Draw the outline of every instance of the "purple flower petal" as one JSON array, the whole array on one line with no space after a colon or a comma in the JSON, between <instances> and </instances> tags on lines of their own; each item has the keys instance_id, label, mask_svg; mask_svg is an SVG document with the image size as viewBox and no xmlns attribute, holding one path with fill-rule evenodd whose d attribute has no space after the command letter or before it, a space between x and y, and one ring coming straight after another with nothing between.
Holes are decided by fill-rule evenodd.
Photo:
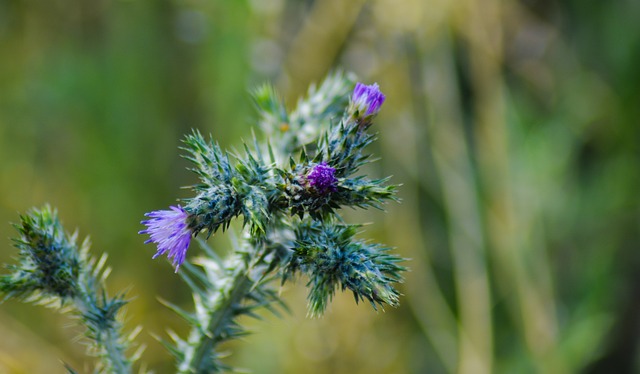
<instances>
[{"instance_id":1,"label":"purple flower petal","mask_svg":"<svg viewBox=\"0 0 640 374\"><path fill-rule=\"evenodd\" d=\"M154 259L168 252L167 256L169 259L173 258L173 263L176 273L185 259L187 250L190 244L192 233L187 224L188 213L181 206L171 206L169 210L165 210L153 211L144 215L151 218L151 219L140 222L148 228L139 232L139 234L147 234L151 237L144 243L156 242L158 250L153 257Z\"/></svg>"},{"instance_id":2,"label":"purple flower petal","mask_svg":"<svg viewBox=\"0 0 640 374\"><path fill-rule=\"evenodd\" d=\"M329 192L334 192L337 190L336 186L338 181L335 175L335 168L328 166L326 162L323 162L314 166L307 176L307 179L309 183L309 186L313 187L322 194L325 194Z\"/></svg>"},{"instance_id":3,"label":"purple flower petal","mask_svg":"<svg viewBox=\"0 0 640 374\"><path fill-rule=\"evenodd\" d=\"M351 100L352 100L352 106L362 115L368 116L377 114L385 100L385 95L380 91L377 83L370 85L365 85L361 83L357 83L354 89Z\"/></svg>"}]
</instances>

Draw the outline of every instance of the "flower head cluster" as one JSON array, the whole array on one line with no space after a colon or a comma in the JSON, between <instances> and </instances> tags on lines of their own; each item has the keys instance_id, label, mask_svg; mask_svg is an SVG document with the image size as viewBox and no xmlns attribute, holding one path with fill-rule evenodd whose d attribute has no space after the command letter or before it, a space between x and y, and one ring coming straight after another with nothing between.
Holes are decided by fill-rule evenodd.
<instances>
[{"instance_id":1,"label":"flower head cluster","mask_svg":"<svg viewBox=\"0 0 640 374\"><path fill-rule=\"evenodd\" d=\"M171 210L165 210L153 211L144 215L151 218L151 219L140 222L148 227L139 234L147 234L151 236L144 244L153 242L157 244L158 249L156 253L153 257L154 259L168 252L168 259L173 258L173 263L176 273L186 257L186 252L190 244L192 233L187 222L188 214L181 206L170 206Z\"/></svg>"},{"instance_id":2,"label":"flower head cluster","mask_svg":"<svg viewBox=\"0 0 640 374\"><path fill-rule=\"evenodd\" d=\"M269 281L279 277L284 281L303 275L309 278L309 311L312 316L322 315L336 291L351 290L356 301L368 301L375 309L384 305L397 306L399 295L393 284L400 282L405 268L397 264L404 259L389 253L388 248L355 238L358 226L344 225L338 211L341 207L378 208L387 200L394 200L395 186L387 184L388 178L373 179L357 174L358 170L372 160L366 149L377 137L366 131L385 99L377 84L365 85L338 74L311 92L308 99L300 101L298 108L289 114L273 89L266 87L257 92L256 100L262 111L261 125L269 141L261 145L256 137L252 148L245 144L245 153L223 151L211 138L207 140L196 130L184 139L186 158L194 164L193 170L201 181L192 187L196 196L185 200L185 206L150 212L143 231L157 247L156 257L167 254L177 270L184 262L192 237L202 232L212 235L219 229L225 230L235 218L242 218L243 235L241 241L235 244L227 259L223 259L201 242L205 257L194 266L186 266L181 274L194 293L196 313L188 313L177 307L169 306L194 326L187 339L176 338L171 348L176 354L182 372L219 372L225 368L217 357L217 345L244 333L237 319L242 315L254 315L254 309L280 302L277 291L268 286Z\"/></svg>"},{"instance_id":3,"label":"flower head cluster","mask_svg":"<svg viewBox=\"0 0 640 374\"><path fill-rule=\"evenodd\" d=\"M354 89L351 99L351 105L353 112L357 112L361 116L369 116L377 114L385 100L385 95L381 92L377 83L370 85L365 85L361 83L357 83Z\"/></svg>"},{"instance_id":4,"label":"flower head cluster","mask_svg":"<svg viewBox=\"0 0 640 374\"><path fill-rule=\"evenodd\" d=\"M353 79L336 73L317 88L311 88L309 98L299 101L298 108L289 114L274 91L268 87L259 91L256 100L263 113L262 127L270 141L261 144L254 137L254 148L245 145L245 154L224 152L211 138L207 141L197 130L186 137L184 150L201 182L192 187L196 197L183 200L184 204L146 213L141 233L149 236L145 243L154 243L157 249L153 259L166 254L177 272L184 262L193 237L203 232L210 236L220 229L225 230L235 218L242 217L244 234L234 242L227 258L222 259L202 241L203 258L192 266L185 265L181 275L193 293L196 312L190 313L169 303L165 304L190 323L192 329L186 340L172 333L173 342L164 343L175 356L179 373L215 373L232 370L219 360L218 346L222 343L246 334L238 318L257 315L256 309L266 308L277 314L275 306L283 304L278 292L269 284L278 277L284 282L299 275L308 276L309 313L320 317L337 291L351 290L356 302L367 301L376 309L385 305L397 306L400 294L394 287L402 278L404 259L389 253L389 248L357 239L358 225L346 225L337 211L343 207L378 208L387 200L394 200L395 186L387 184L388 178L373 179L357 174L360 167L372 161L365 149L377 136L366 131L386 98L377 85L357 83L351 93ZM122 337L118 311L127 303L122 294L109 298L103 284L110 270L104 267L106 256L96 259L89 257L89 241L78 246L75 235L65 234L54 210L46 207L22 217L15 243L20 252L18 265L10 266L11 274L0 275L0 293L36 302L70 304L86 326L88 336L94 343L91 348L103 361L94 372L129 373L141 350L129 358L127 351L134 334Z\"/></svg>"},{"instance_id":5,"label":"flower head cluster","mask_svg":"<svg viewBox=\"0 0 640 374\"><path fill-rule=\"evenodd\" d=\"M309 186L314 188L321 194L325 194L329 192L333 192L337 191L337 184L338 180L335 176L335 168L328 166L327 162L322 162L322 163L315 165L311 170L307 176L307 180L309 184Z\"/></svg>"}]
</instances>

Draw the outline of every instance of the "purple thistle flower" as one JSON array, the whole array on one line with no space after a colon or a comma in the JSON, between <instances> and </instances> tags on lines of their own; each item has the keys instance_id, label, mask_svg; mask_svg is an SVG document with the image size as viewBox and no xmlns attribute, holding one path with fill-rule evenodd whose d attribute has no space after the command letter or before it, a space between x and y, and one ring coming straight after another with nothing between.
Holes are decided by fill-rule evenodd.
<instances>
[{"instance_id":1,"label":"purple thistle flower","mask_svg":"<svg viewBox=\"0 0 640 374\"><path fill-rule=\"evenodd\" d=\"M307 176L308 181L310 186L315 188L317 190L322 194L326 194L328 192L334 192L337 190L336 185L338 180L335 176L335 168L328 166L326 162L323 162L314 166Z\"/></svg>"},{"instance_id":2,"label":"purple thistle flower","mask_svg":"<svg viewBox=\"0 0 640 374\"><path fill-rule=\"evenodd\" d=\"M154 241L157 245L158 249L153 258L154 259L168 251L168 259L173 258L173 263L176 273L186 257L186 252L190 244L192 233L187 224L187 220L188 214L183 208L179 206L170 206L171 210L159 210L144 214L151 219L140 222L148 227L147 229L140 231L139 234L150 234L150 239L146 240L145 245Z\"/></svg>"},{"instance_id":3,"label":"purple thistle flower","mask_svg":"<svg viewBox=\"0 0 640 374\"><path fill-rule=\"evenodd\" d=\"M368 116L377 114L385 100L385 95L380 91L377 83L370 85L365 85L361 83L356 83L351 100L352 106L360 113L358 114Z\"/></svg>"}]
</instances>

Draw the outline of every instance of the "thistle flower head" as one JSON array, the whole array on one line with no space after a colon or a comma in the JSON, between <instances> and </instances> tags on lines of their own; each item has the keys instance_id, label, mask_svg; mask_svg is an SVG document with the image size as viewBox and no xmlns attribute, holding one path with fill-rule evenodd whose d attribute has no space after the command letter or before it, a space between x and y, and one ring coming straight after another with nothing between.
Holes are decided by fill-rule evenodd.
<instances>
[{"instance_id":1,"label":"thistle flower head","mask_svg":"<svg viewBox=\"0 0 640 374\"><path fill-rule=\"evenodd\" d=\"M27 214L21 217L21 223L15 226L21 236L14 240L15 246L20 250L19 263L8 267L14 272L7 275L0 276L0 291L12 295L27 296L39 291L43 296L56 297L63 299L73 298L80 292L78 283L84 259L84 253L77 247L75 235L66 235L57 216L57 212L46 205L43 209L34 209Z\"/></svg>"},{"instance_id":2,"label":"thistle flower head","mask_svg":"<svg viewBox=\"0 0 640 374\"><path fill-rule=\"evenodd\" d=\"M388 253L389 248L356 240L354 236L359 226L353 225L335 225L315 222L298 225L295 233L296 237L293 247L293 253L285 269L283 281L293 278L296 273L303 273L309 276L309 315L314 316L322 315L337 289L349 289L353 294L356 301L368 300L374 308L386 304L394 307L398 305L399 292L393 288L392 283L402 281L401 273L407 269L397 264L405 259Z\"/></svg>"},{"instance_id":3,"label":"thistle flower head","mask_svg":"<svg viewBox=\"0 0 640 374\"><path fill-rule=\"evenodd\" d=\"M380 91L377 83L370 85L365 85L361 83L357 83L354 89L351 99L351 106L353 110L353 113L357 112L359 116L369 116L377 114L385 100L385 95Z\"/></svg>"},{"instance_id":4,"label":"thistle flower head","mask_svg":"<svg viewBox=\"0 0 640 374\"><path fill-rule=\"evenodd\" d=\"M187 250L190 244L192 233L187 222L188 214L181 206L170 206L171 210L165 210L153 211L144 215L151 218L151 219L140 222L148 228L139 232L141 234L148 234L151 239L145 240L145 244L153 242L157 244L158 249L153 259L168 252L168 259L173 258L173 264L177 272L180 266L185 260Z\"/></svg>"},{"instance_id":5,"label":"thistle flower head","mask_svg":"<svg viewBox=\"0 0 640 374\"><path fill-rule=\"evenodd\" d=\"M319 193L324 194L330 192L334 192L338 189L336 187L338 180L335 176L335 168L328 166L327 162L322 162L322 163L315 165L307 175L307 179L309 186L315 188Z\"/></svg>"}]
</instances>

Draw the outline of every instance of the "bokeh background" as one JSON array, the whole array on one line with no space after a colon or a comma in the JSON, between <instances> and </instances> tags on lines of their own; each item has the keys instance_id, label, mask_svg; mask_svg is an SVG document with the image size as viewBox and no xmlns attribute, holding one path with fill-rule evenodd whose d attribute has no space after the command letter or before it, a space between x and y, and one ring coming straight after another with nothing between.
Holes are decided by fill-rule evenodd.
<instances>
[{"instance_id":1,"label":"bokeh background","mask_svg":"<svg viewBox=\"0 0 640 374\"><path fill-rule=\"evenodd\" d=\"M67 228L92 237L94 253L108 252L112 273L108 287L112 293L130 287L126 327L144 326L138 341L147 345L143 360L158 373L172 373L171 357L151 334L165 336L167 327L185 334L189 327L157 301L158 296L189 308L191 297L166 261L150 261L154 251L137 232L144 212L166 207L190 192L180 188L196 181L177 147L191 127L209 133L225 147L239 146L257 119L248 90L258 84L272 81L292 109L307 87L334 69L354 71L364 83L378 82L388 98L374 128L381 138L371 151L383 159L365 171L377 177L389 175L400 185L401 204L389 204L386 212L346 211L349 222L371 222L363 236L394 246L402 256L411 258L400 307L376 313L367 305L355 306L350 294L338 295L324 319L306 319L304 280L281 290L293 313L281 319L265 314L263 322L246 321L255 334L226 347L233 353L226 362L261 373L640 373L640 122L640 2L633 0L603 1L565 0L304 0L161 0L56 0L38 1L0 0L0 262L11 262L15 251L10 242L19 213L48 202L57 208ZM0 373L64 373L60 359L84 371L90 364L76 338L82 332L66 316L10 300L0 306ZM218 234L212 245L224 252L228 241Z\"/></svg>"}]
</instances>

